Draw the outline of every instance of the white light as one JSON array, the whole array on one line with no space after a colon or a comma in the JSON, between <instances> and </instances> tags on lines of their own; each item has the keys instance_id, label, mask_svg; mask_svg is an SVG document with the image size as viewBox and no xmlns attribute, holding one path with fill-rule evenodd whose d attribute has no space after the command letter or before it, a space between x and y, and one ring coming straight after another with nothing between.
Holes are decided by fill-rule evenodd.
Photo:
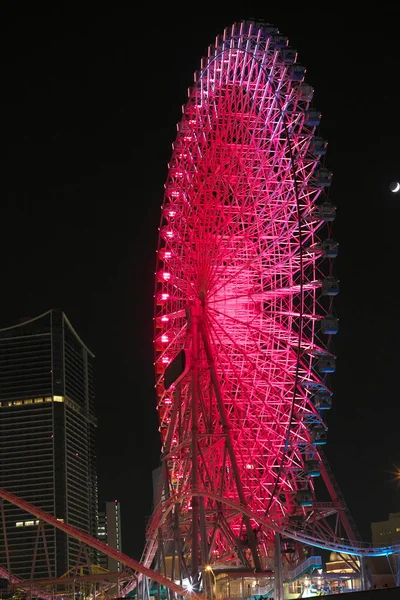
<instances>
[{"instance_id":1,"label":"white light","mask_svg":"<svg viewBox=\"0 0 400 600\"><path fill-rule=\"evenodd\" d=\"M389 188L392 193L398 193L400 190L400 183L398 182L391 182L389 186Z\"/></svg>"},{"instance_id":2,"label":"white light","mask_svg":"<svg viewBox=\"0 0 400 600\"><path fill-rule=\"evenodd\" d=\"M191 582L187 580L184 580L183 582L183 586L187 591L192 592L193 590L193 586Z\"/></svg>"}]
</instances>

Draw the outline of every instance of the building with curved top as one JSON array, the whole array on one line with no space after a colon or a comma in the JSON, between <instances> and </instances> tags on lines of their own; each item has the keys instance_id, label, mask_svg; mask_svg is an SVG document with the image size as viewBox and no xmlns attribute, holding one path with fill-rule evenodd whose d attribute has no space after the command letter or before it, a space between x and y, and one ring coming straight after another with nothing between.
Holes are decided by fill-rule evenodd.
<instances>
[{"instance_id":1,"label":"building with curved top","mask_svg":"<svg viewBox=\"0 0 400 600\"><path fill-rule=\"evenodd\" d=\"M81 340L62 310L51 310L37 317L0 330L0 486L64 521L96 537L98 521L95 438L96 422L94 403L93 354ZM25 579L36 578L59 577L75 565L79 550L79 542L69 538L62 532L42 524L17 507L5 504L6 534L0 529L0 565L7 565L7 547L11 570L16 575Z\"/></svg>"}]
</instances>

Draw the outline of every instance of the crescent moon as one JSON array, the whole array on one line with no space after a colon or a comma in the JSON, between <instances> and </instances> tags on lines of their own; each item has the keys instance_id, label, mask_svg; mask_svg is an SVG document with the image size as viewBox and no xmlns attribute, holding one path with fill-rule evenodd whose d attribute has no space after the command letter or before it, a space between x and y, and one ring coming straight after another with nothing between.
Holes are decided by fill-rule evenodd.
<instances>
[{"instance_id":1,"label":"crescent moon","mask_svg":"<svg viewBox=\"0 0 400 600\"><path fill-rule=\"evenodd\" d=\"M400 183L398 182L397 181L395 186L393 190L392 188L392 192L395 193L399 191L400 189Z\"/></svg>"}]
</instances>

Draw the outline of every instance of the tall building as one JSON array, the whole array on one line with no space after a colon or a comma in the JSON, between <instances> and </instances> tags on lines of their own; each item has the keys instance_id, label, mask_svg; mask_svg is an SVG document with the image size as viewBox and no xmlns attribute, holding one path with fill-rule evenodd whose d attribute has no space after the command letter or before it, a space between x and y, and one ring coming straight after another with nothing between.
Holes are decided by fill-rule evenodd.
<instances>
[{"instance_id":1,"label":"tall building","mask_svg":"<svg viewBox=\"0 0 400 600\"><path fill-rule=\"evenodd\" d=\"M63 312L59 310L51 310L37 317L0 330L0 486L64 521L96 537L98 524L95 438L96 421L94 406L93 355L80 338ZM67 537L64 533L44 525L44 536L41 524L30 515L9 503L5 503L6 539L0 527L0 565L7 565L7 548L12 573L23 578L59 577L75 565L79 552L79 542Z\"/></svg>"},{"instance_id":2,"label":"tall building","mask_svg":"<svg viewBox=\"0 0 400 600\"><path fill-rule=\"evenodd\" d=\"M110 547L122 552L121 521L120 503L116 500L113 502L106 502L103 511L99 511L98 538L102 542L107 543ZM110 571L114 572L123 570L123 564L110 557L103 554L100 554L99 562L102 567Z\"/></svg>"}]
</instances>

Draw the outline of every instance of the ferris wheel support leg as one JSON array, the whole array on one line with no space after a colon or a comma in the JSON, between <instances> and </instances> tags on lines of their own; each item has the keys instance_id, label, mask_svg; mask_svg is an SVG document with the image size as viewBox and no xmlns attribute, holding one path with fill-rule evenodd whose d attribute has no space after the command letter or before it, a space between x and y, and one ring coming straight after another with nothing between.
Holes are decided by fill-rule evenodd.
<instances>
[{"instance_id":1,"label":"ferris wheel support leg","mask_svg":"<svg viewBox=\"0 0 400 600\"><path fill-rule=\"evenodd\" d=\"M199 378L198 368L199 352L199 329L200 307L197 302L192 306L191 323L192 345L192 430L191 448L192 460L192 490L196 493L198 486L198 426ZM199 497L195 494L191 498L192 510L192 566L191 570L192 584L195 590L198 591L199 575Z\"/></svg>"},{"instance_id":2,"label":"ferris wheel support leg","mask_svg":"<svg viewBox=\"0 0 400 600\"><path fill-rule=\"evenodd\" d=\"M233 445L228 419L218 378L215 367L214 359L210 342L204 321L202 319L199 324L201 332L204 347L210 372L211 379L215 393L222 425L225 435L226 445L232 465L232 469L235 481L240 502L244 507L248 506L243 489ZM253 559L254 566L256 570L261 571L262 569L261 563L257 548L256 537L251 525L249 517L243 514L243 519L246 526L246 530L250 549Z\"/></svg>"},{"instance_id":3,"label":"ferris wheel support leg","mask_svg":"<svg viewBox=\"0 0 400 600\"><path fill-rule=\"evenodd\" d=\"M282 573L282 563L281 544L280 533L275 532L274 536L275 540L275 550L274 573L274 600L284 600L283 582Z\"/></svg>"}]
</instances>

